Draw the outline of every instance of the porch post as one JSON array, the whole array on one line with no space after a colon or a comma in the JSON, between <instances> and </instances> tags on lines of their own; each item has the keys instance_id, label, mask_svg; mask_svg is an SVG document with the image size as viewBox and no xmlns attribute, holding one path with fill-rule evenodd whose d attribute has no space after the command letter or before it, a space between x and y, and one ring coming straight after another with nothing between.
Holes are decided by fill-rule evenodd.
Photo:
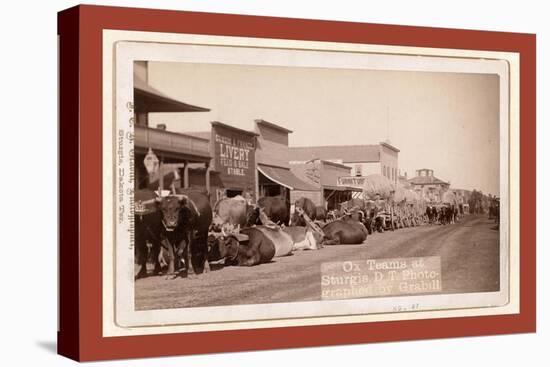
<instances>
[{"instance_id":1,"label":"porch post","mask_svg":"<svg viewBox=\"0 0 550 367\"><path fill-rule=\"evenodd\" d=\"M164 185L164 172L163 157L161 156L159 160L159 187L158 191L160 196L161 195L162 191L164 188L163 183Z\"/></svg>"},{"instance_id":2,"label":"porch post","mask_svg":"<svg viewBox=\"0 0 550 367\"><path fill-rule=\"evenodd\" d=\"M254 168L255 179L254 177L255 183L254 191L255 196L254 201L256 203L260 197L264 196L262 192L260 190L259 175L258 170L256 165Z\"/></svg>"},{"instance_id":3,"label":"porch post","mask_svg":"<svg viewBox=\"0 0 550 367\"><path fill-rule=\"evenodd\" d=\"M210 166L209 162L205 162L205 174L206 190L207 194L210 194Z\"/></svg>"},{"instance_id":4,"label":"porch post","mask_svg":"<svg viewBox=\"0 0 550 367\"><path fill-rule=\"evenodd\" d=\"M189 188L189 163L188 161L184 161L184 174L183 176L184 188Z\"/></svg>"}]
</instances>

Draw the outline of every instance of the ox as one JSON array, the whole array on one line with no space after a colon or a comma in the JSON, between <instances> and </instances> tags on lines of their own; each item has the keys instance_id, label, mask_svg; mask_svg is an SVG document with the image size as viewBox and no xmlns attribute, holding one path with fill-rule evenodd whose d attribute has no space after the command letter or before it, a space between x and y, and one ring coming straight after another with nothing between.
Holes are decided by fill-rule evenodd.
<instances>
[{"instance_id":1,"label":"ox","mask_svg":"<svg viewBox=\"0 0 550 367\"><path fill-rule=\"evenodd\" d=\"M256 227L267 237L274 243L276 250L275 257L289 255L291 251L308 249L315 250L322 247L323 233L319 227L307 216L301 208L296 208L296 214L302 216L306 223L306 227L298 226L285 227L281 228L271 221L264 211L260 208L260 219L263 225Z\"/></svg>"},{"instance_id":2,"label":"ox","mask_svg":"<svg viewBox=\"0 0 550 367\"><path fill-rule=\"evenodd\" d=\"M306 223L302 215L301 215L296 211L299 209L303 210L310 219L320 221L325 221L327 217L327 213L326 209L322 206L316 206L311 199L302 197L297 200L294 205L294 212L291 219L291 226L306 226Z\"/></svg>"},{"instance_id":3,"label":"ox","mask_svg":"<svg viewBox=\"0 0 550 367\"><path fill-rule=\"evenodd\" d=\"M274 197L263 197L257 200L256 209L248 211L247 226L251 226L255 225L262 224L260 220L260 209L262 209L269 218L274 222L280 224L289 225L289 207L288 203L284 197L280 196L276 196Z\"/></svg>"},{"instance_id":4,"label":"ox","mask_svg":"<svg viewBox=\"0 0 550 367\"><path fill-rule=\"evenodd\" d=\"M241 230L248 237L247 239L239 234L222 235L218 237L212 236L209 237L209 243L210 251L208 257L209 261L213 262L215 261L224 260L225 265L246 266L252 266L270 262L275 255L276 251L274 243L257 227L252 227Z\"/></svg>"},{"instance_id":5,"label":"ox","mask_svg":"<svg viewBox=\"0 0 550 367\"><path fill-rule=\"evenodd\" d=\"M324 245L353 244L361 244L366 240L368 233L368 229L361 223L350 218L333 221L322 228L325 237L324 241Z\"/></svg>"},{"instance_id":6,"label":"ox","mask_svg":"<svg viewBox=\"0 0 550 367\"><path fill-rule=\"evenodd\" d=\"M155 198L156 196L154 192L149 190L139 190L134 193L135 201L135 216L134 220L135 226L135 254L136 262L139 268L136 279L142 278L147 276L147 261L150 257L154 264L154 272L157 274L161 272L161 266L159 260L161 245L162 216L159 210L157 210L157 206ZM148 242L151 246L151 248L148 247Z\"/></svg>"},{"instance_id":7,"label":"ox","mask_svg":"<svg viewBox=\"0 0 550 367\"><path fill-rule=\"evenodd\" d=\"M282 228L292 238L293 246L292 251L301 250L315 250L323 248L324 234L320 227L308 217L304 210L298 207L295 210L294 214L300 217L306 224L306 226L295 226Z\"/></svg>"},{"instance_id":8,"label":"ox","mask_svg":"<svg viewBox=\"0 0 550 367\"><path fill-rule=\"evenodd\" d=\"M224 225L228 224L232 227L245 227L255 208L247 202L245 198L241 196L234 196L236 197L220 199L214 206L214 215L212 223L212 230L216 232L220 232Z\"/></svg>"},{"instance_id":9,"label":"ox","mask_svg":"<svg viewBox=\"0 0 550 367\"><path fill-rule=\"evenodd\" d=\"M292 247L292 251L307 250L317 250L323 248L323 239L324 235L312 229L308 226L304 227L300 226L291 226L283 228L283 231L291 237L293 245Z\"/></svg>"},{"instance_id":10,"label":"ox","mask_svg":"<svg viewBox=\"0 0 550 367\"><path fill-rule=\"evenodd\" d=\"M155 263L155 269L160 269L160 262L165 262L168 266L168 274L175 274L186 277L192 264L195 274L204 273L208 251L207 242L208 230L212 220L212 213L208 197L201 192L177 189L174 194L166 197L153 199L157 206L157 215L151 218L153 225L141 222L136 222L136 248L143 250L143 234L146 234L146 239L151 238L158 239L153 244L153 256ZM146 260L140 259L140 268L137 278L147 275L145 266ZM189 252L192 256L189 262Z\"/></svg>"}]
</instances>

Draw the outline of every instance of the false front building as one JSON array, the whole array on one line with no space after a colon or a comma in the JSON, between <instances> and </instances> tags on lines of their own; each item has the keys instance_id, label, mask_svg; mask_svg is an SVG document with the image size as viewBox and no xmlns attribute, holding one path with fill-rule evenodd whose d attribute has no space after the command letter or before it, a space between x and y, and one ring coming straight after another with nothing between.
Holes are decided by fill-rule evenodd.
<instances>
[{"instance_id":1,"label":"false front building","mask_svg":"<svg viewBox=\"0 0 550 367\"><path fill-rule=\"evenodd\" d=\"M294 194L294 198L306 197L310 199L317 205L322 206L328 210L339 209L339 204L352 198L354 193L360 193L362 190L353 186L339 185L339 179L350 175L351 168L339 163L318 159L306 162L302 163L293 162L290 166L293 173L302 180L315 187L316 191L301 192L297 190Z\"/></svg>"},{"instance_id":2,"label":"false front building","mask_svg":"<svg viewBox=\"0 0 550 367\"><path fill-rule=\"evenodd\" d=\"M317 188L301 180L292 173L289 166L288 134L293 132L278 125L262 120L254 120L255 127L254 131L243 130L217 121L211 122L211 131L199 132L191 132L187 134L207 141L210 147L209 151L212 158L209 168L210 173L211 199L213 203L224 197L232 197L238 195L249 197L254 201L261 197L268 196L284 196L289 204L295 196L297 191L303 193L317 190ZM191 169L191 173L190 186L205 187L204 169L198 165Z\"/></svg>"},{"instance_id":3,"label":"false front building","mask_svg":"<svg viewBox=\"0 0 550 367\"><path fill-rule=\"evenodd\" d=\"M380 174L386 177L393 182L397 182L399 170L398 159L399 150L393 146L388 142L383 142L373 145L326 146L300 147L294 147L290 148L292 159L291 163L298 164L316 160L322 160L341 164L350 168L350 172L348 177L363 177L372 174Z\"/></svg>"},{"instance_id":4,"label":"false front building","mask_svg":"<svg viewBox=\"0 0 550 367\"><path fill-rule=\"evenodd\" d=\"M272 196L282 196L286 198L289 203L295 201L299 195L308 195L307 193L318 191L317 187L300 179L292 172L289 162L291 154L288 144L289 140L288 136L292 131L283 127L258 118L255 122L256 131L258 135L257 142L256 158L257 162L257 197Z\"/></svg>"}]
</instances>

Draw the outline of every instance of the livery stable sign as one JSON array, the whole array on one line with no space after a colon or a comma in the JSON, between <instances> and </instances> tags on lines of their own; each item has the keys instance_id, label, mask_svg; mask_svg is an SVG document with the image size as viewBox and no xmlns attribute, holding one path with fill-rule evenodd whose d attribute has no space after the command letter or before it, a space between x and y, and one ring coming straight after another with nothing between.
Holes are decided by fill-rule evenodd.
<instances>
[{"instance_id":1,"label":"livery stable sign","mask_svg":"<svg viewBox=\"0 0 550 367\"><path fill-rule=\"evenodd\" d=\"M255 185L255 171L256 167L255 162L256 137L255 133L234 128L220 123L214 122L212 125L212 140L214 156L214 169L219 172L220 179L224 187L230 189L252 189Z\"/></svg>"}]
</instances>

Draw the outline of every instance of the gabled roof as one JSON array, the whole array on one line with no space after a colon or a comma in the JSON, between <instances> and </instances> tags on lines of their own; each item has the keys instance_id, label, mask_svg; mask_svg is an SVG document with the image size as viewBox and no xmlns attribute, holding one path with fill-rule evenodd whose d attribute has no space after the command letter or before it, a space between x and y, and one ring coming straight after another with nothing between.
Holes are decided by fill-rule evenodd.
<instances>
[{"instance_id":1,"label":"gabled roof","mask_svg":"<svg viewBox=\"0 0 550 367\"><path fill-rule=\"evenodd\" d=\"M348 145L346 146L323 146L301 147L290 147L290 155L293 161L306 161L315 159L328 160L339 160L345 163L374 162L380 162L380 145Z\"/></svg>"}]
</instances>

